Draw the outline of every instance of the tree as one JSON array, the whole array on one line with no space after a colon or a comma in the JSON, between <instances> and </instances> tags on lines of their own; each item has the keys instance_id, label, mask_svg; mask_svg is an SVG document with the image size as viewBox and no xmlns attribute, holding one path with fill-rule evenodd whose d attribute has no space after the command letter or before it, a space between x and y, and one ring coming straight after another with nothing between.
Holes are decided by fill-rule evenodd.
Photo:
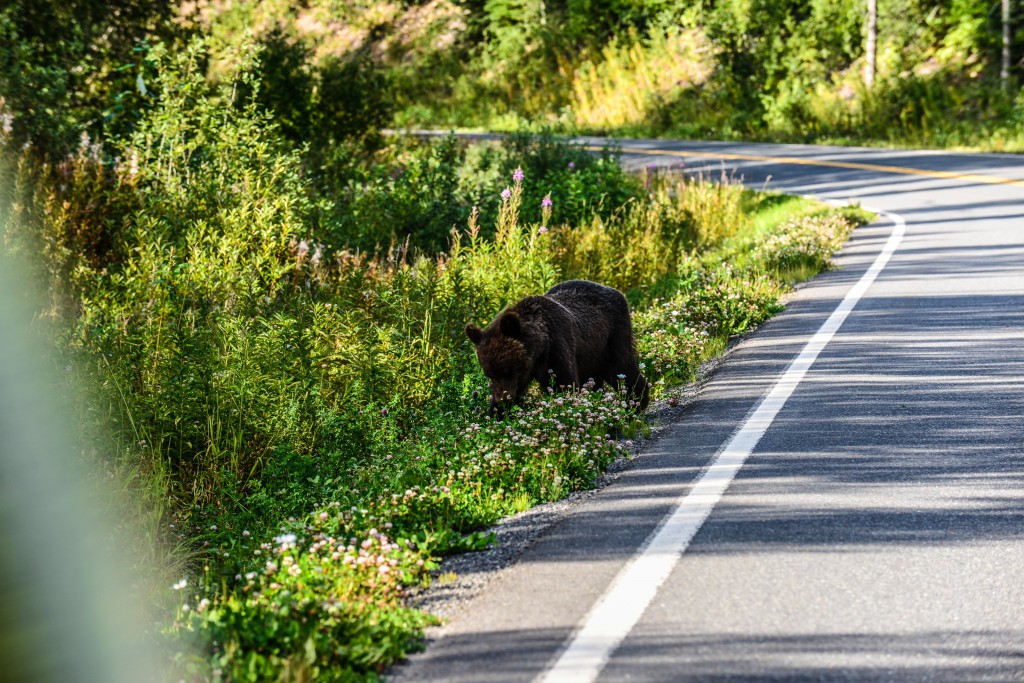
<instances>
[{"instance_id":1,"label":"tree","mask_svg":"<svg viewBox=\"0 0 1024 683\"><path fill-rule=\"evenodd\" d=\"M125 112L121 94L138 92L137 82L146 53L139 46L148 37L171 38L178 30L173 21L176 5L170 0L6 0L0 3L0 93L14 117L14 131L16 139L30 139L41 149L60 156L77 146L79 135L85 130L94 136L131 126L132 112Z\"/></svg>"},{"instance_id":2,"label":"tree","mask_svg":"<svg viewBox=\"0 0 1024 683\"><path fill-rule=\"evenodd\" d=\"M1011 52L1010 0L1002 0L1002 55L1000 75L1001 84L1004 89L1009 88L1009 76Z\"/></svg>"},{"instance_id":3,"label":"tree","mask_svg":"<svg viewBox=\"0 0 1024 683\"><path fill-rule=\"evenodd\" d=\"M872 88L875 77L876 65L877 37L877 0L867 0L867 28L866 51L866 63L864 75L864 82L868 89Z\"/></svg>"}]
</instances>

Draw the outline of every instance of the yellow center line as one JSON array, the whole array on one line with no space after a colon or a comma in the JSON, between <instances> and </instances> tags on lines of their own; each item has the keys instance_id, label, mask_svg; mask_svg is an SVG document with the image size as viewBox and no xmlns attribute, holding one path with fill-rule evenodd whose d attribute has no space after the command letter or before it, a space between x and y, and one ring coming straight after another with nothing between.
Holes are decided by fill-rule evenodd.
<instances>
[{"instance_id":1,"label":"yellow center line","mask_svg":"<svg viewBox=\"0 0 1024 683\"><path fill-rule=\"evenodd\" d=\"M683 157L698 157L714 159L758 161L785 164L842 168L873 171L898 174L957 180L966 182L1024 187L1024 180L1013 179L982 175L919 169L884 165L828 160L807 159L791 157L780 157L749 154L700 152L679 150L620 148L623 154ZM592 151L600 151L606 148L593 145L588 145L583 148Z\"/></svg>"}]
</instances>

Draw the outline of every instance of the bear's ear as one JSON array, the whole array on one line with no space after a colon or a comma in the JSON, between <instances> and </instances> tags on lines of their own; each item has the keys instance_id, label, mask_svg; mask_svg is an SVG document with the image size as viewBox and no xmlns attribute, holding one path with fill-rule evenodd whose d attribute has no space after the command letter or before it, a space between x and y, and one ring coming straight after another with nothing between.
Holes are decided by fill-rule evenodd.
<instances>
[{"instance_id":1,"label":"bear's ear","mask_svg":"<svg viewBox=\"0 0 1024 683\"><path fill-rule=\"evenodd\" d=\"M468 337L474 345L479 345L482 338L482 331L477 327L471 323L466 326L465 330Z\"/></svg>"},{"instance_id":2,"label":"bear's ear","mask_svg":"<svg viewBox=\"0 0 1024 683\"><path fill-rule=\"evenodd\" d=\"M521 320L517 313L513 311L507 311L502 316L499 323L499 328L503 335L513 338L519 338L521 334Z\"/></svg>"}]
</instances>

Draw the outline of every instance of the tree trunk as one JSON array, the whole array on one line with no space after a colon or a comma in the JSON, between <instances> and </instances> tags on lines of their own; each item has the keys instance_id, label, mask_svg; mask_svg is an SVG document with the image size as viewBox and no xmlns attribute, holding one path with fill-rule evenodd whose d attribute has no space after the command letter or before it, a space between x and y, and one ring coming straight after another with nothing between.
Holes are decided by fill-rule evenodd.
<instances>
[{"instance_id":1,"label":"tree trunk","mask_svg":"<svg viewBox=\"0 0 1024 683\"><path fill-rule=\"evenodd\" d=\"M867 29L866 52L866 62L864 74L864 81L867 88L871 89L875 80L876 62L877 38L877 0L867 0ZM1004 4L1010 0L1003 0Z\"/></svg>"},{"instance_id":2,"label":"tree trunk","mask_svg":"<svg viewBox=\"0 0 1024 683\"><path fill-rule=\"evenodd\" d=\"M1010 13L1010 0L1002 0L1002 26L1003 30L1002 53L1001 69L1000 74L1001 84L1004 89L1008 89L1009 85L1009 76L1011 52L1011 36Z\"/></svg>"}]
</instances>

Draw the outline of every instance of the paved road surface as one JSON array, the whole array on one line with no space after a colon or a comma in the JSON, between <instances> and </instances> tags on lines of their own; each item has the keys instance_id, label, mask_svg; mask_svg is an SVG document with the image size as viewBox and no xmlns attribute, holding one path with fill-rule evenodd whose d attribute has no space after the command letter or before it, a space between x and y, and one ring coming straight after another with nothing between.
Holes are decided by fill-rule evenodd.
<instances>
[{"instance_id":1,"label":"paved road surface","mask_svg":"<svg viewBox=\"0 0 1024 683\"><path fill-rule=\"evenodd\" d=\"M613 681L872 680L899 681L1024 681L1024 157L773 145L631 141L622 144L627 165L678 165L740 175L748 185L848 201L893 214L857 231L839 259L843 269L823 275L798 292L786 311L743 341L674 426L618 480L553 528L446 628L446 634L400 671L399 680L480 681L589 680ZM590 639L583 627L614 581L702 476L722 469L709 466L888 244L897 248L801 379L681 555L676 554L650 604L628 596L613 609L611 640ZM892 231L903 220L907 228L898 245ZM624 613L642 607L635 625Z\"/></svg>"}]
</instances>

